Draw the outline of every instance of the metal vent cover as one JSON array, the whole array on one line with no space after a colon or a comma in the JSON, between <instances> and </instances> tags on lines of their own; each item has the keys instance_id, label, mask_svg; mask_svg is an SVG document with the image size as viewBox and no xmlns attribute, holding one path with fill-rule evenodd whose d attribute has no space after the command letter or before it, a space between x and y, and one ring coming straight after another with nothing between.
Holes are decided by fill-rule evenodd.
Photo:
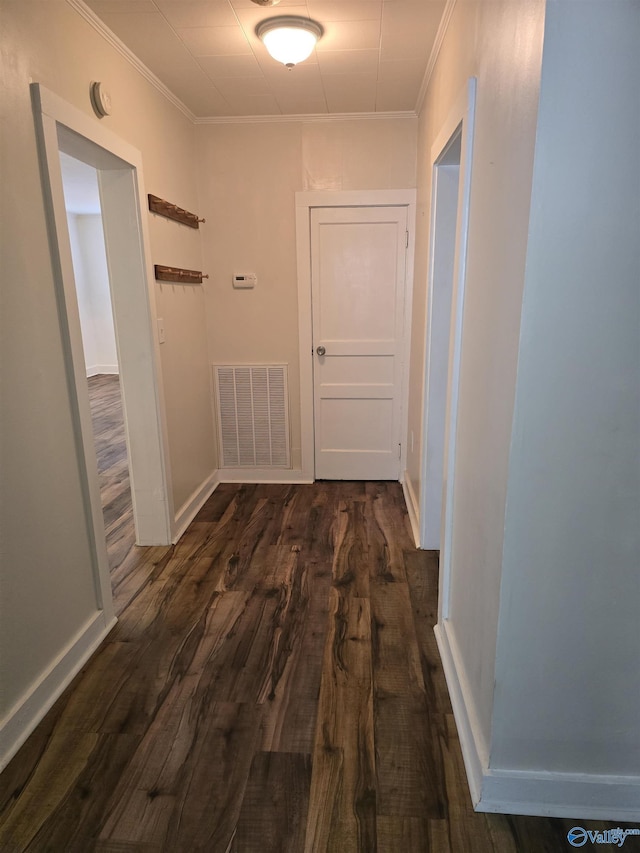
<instances>
[{"instance_id":1,"label":"metal vent cover","mask_svg":"<svg viewBox=\"0 0 640 853\"><path fill-rule=\"evenodd\" d=\"M290 468L290 460L287 365L214 365L214 379L220 451L220 467Z\"/></svg>"}]
</instances>

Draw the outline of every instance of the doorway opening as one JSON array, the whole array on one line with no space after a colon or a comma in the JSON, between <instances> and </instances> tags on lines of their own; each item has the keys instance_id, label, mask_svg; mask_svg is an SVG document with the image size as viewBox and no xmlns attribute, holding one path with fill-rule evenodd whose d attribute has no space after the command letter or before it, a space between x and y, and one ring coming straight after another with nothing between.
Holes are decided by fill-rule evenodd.
<instances>
[{"instance_id":1,"label":"doorway opening","mask_svg":"<svg viewBox=\"0 0 640 853\"><path fill-rule=\"evenodd\" d=\"M60 152L61 169L85 363L92 424L109 566L113 585L115 573L135 543L135 530L130 482L130 473L125 433L116 338L111 300L111 291L104 236L97 169L64 153Z\"/></svg>"},{"instance_id":2,"label":"doorway opening","mask_svg":"<svg viewBox=\"0 0 640 853\"><path fill-rule=\"evenodd\" d=\"M422 513L421 548L429 550L440 550L444 469L445 424L451 325L451 310L454 286L462 133L462 124L459 124L433 165L431 260L427 315L424 418L423 422L424 442L421 503Z\"/></svg>"},{"instance_id":3,"label":"doorway opening","mask_svg":"<svg viewBox=\"0 0 640 853\"><path fill-rule=\"evenodd\" d=\"M41 164L41 171L62 337L65 344L70 402L74 417L79 466L83 474L87 525L94 549L94 574L98 607L111 609L111 589L87 383L87 373L62 176L61 155L66 155L96 171L115 336L118 367L122 393L124 428L129 459L132 501L137 545L166 545L171 543L174 517L168 462L165 416L161 401L158 344L154 326L154 289L149 257L149 242L140 202L144 195L141 154L90 117L37 84L31 87Z\"/></svg>"},{"instance_id":4,"label":"doorway opening","mask_svg":"<svg viewBox=\"0 0 640 853\"><path fill-rule=\"evenodd\" d=\"M422 451L420 495L420 548L439 550L439 623L448 618L452 558L452 521L453 517L458 403L462 352L466 263L469 224L476 88L476 79L471 77L455 103L431 150L432 178L430 256L427 311L427 333L425 349L425 382L423 402Z\"/></svg>"}]
</instances>

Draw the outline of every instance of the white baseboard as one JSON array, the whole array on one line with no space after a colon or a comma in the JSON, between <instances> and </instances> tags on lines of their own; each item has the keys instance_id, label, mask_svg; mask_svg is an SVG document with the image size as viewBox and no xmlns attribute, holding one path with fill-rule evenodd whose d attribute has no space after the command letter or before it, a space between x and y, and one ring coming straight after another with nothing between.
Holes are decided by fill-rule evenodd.
<instances>
[{"instance_id":1,"label":"white baseboard","mask_svg":"<svg viewBox=\"0 0 640 853\"><path fill-rule=\"evenodd\" d=\"M204 504L215 490L221 481L219 477L219 471L214 471L192 494L180 508L176 514L172 542L174 544L178 541Z\"/></svg>"},{"instance_id":2,"label":"white baseboard","mask_svg":"<svg viewBox=\"0 0 640 853\"><path fill-rule=\"evenodd\" d=\"M313 477L309 478L301 469L247 468L222 468L217 471L220 483L240 483L253 484L257 483L272 484L282 483L287 484L310 484L314 482Z\"/></svg>"},{"instance_id":3,"label":"white baseboard","mask_svg":"<svg viewBox=\"0 0 640 853\"><path fill-rule=\"evenodd\" d=\"M489 754L487 745L481 733L473 700L460 658L451 623L445 620L434 628L456 722L472 801L476 811L504 814L515 814L589 820L640 823L640 777L628 777L529 770L509 770L489 767Z\"/></svg>"},{"instance_id":4,"label":"white baseboard","mask_svg":"<svg viewBox=\"0 0 640 853\"><path fill-rule=\"evenodd\" d=\"M120 373L118 364L113 365L94 365L86 368L86 372L87 378L98 375L117 375Z\"/></svg>"},{"instance_id":5,"label":"white baseboard","mask_svg":"<svg viewBox=\"0 0 640 853\"><path fill-rule=\"evenodd\" d=\"M481 797L483 776L488 766L488 749L480 730L477 715L464 669L460 657L451 624L447 619L435 625L434 630L447 684L459 737L472 801L475 809Z\"/></svg>"},{"instance_id":6,"label":"white baseboard","mask_svg":"<svg viewBox=\"0 0 640 853\"><path fill-rule=\"evenodd\" d=\"M551 772L490 769L485 772L482 787L482 795L475 807L477 811L507 814L517 814L566 818L574 820L593 820L640 823L640 777L624 777L588 774L555 773Z\"/></svg>"},{"instance_id":7,"label":"white baseboard","mask_svg":"<svg viewBox=\"0 0 640 853\"><path fill-rule=\"evenodd\" d=\"M402 481L402 486L416 549L420 547L419 507L410 477L406 469Z\"/></svg>"},{"instance_id":8,"label":"white baseboard","mask_svg":"<svg viewBox=\"0 0 640 853\"><path fill-rule=\"evenodd\" d=\"M107 621L103 611L97 611L85 624L76 635L53 660L44 672L14 706L0 723L0 770L2 770L16 753L73 679L95 651L116 623L116 618Z\"/></svg>"}]
</instances>

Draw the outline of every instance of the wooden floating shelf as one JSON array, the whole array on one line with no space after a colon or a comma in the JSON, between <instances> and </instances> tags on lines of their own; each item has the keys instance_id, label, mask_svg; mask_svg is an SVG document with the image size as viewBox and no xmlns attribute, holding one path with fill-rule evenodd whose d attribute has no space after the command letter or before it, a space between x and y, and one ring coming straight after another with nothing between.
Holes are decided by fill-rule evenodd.
<instances>
[{"instance_id":1,"label":"wooden floating shelf","mask_svg":"<svg viewBox=\"0 0 640 853\"><path fill-rule=\"evenodd\" d=\"M163 199L152 194L148 194L148 198L149 210L162 216L179 222L193 228L198 229L200 222L204 223L206 220L200 218L195 214L179 207Z\"/></svg>"},{"instance_id":2,"label":"wooden floating shelf","mask_svg":"<svg viewBox=\"0 0 640 853\"><path fill-rule=\"evenodd\" d=\"M204 274L200 271L165 266L154 264L155 272L155 277L157 281L176 282L184 284L201 284L204 278L209 278L209 276Z\"/></svg>"}]
</instances>

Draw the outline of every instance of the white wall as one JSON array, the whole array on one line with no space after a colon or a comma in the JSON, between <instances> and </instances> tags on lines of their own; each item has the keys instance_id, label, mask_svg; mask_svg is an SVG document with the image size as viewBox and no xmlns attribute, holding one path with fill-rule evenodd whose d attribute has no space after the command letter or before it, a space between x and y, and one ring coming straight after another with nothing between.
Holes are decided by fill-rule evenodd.
<instances>
[{"instance_id":1,"label":"white wall","mask_svg":"<svg viewBox=\"0 0 640 853\"><path fill-rule=\"evenodd\" d=\"M101 218L100 214L77 214L69 213L68 221L71 246L87 376L118 373L118 362L107 264Z\"/></svg>"},{"instance_id":2,"label":"white wall","mask_svg":"<svg viewBox=\"0 0 640 853\"><path fill-rule=\"evenodd\" d=\"M292 468L301 468L301 444L295 218L295 191L318 189L403 189L415 187L417 119L400 119L317 122L228 123L198 126L201 208L207 220L203 252L205 269L212 275L206 287L210 363L287 363L289 368ZM255 271L259 280L255 290L233 290L232 272Z\"/></svg>"},{"instance_id":3,"label":"white wall","mask_svg":"<svg viewBox=\"0 0 640 853\"><path fill-rule=\"evenodd\" d=\"M640 255L640 114L638 94L640 75L640 8L634 0L576 3L566 0L548 6L515 412L510 462L496 678L492 767L640 776ZM640 817L640 787L636 794L636 817Z\"/></svg>"},{"instance_id":4,"label":"white wall","mask_svg":"<svg viewBox=\"0 0 640 853\"><path fill-rule=\"evenodd\" d=\"M194 164L194 126L64 1L22 0L18 3L2 3L1 39L3 78L0 102L2 183L1 219L3 278L1 291L0 336L3 399L1 408L2 552L0 611L0 729L68 650L73 639L81 634L97 605L83 487L51 265L29 87L30 81L38 81L97 121L90 106L89 87L91 80L104 80L113 98L113 116L101 120L115 133L142 152L147 190L189 209L197 210L197 182ZM163 395L167 411L174 499L177 508L215 469L214 437L207 370L203 290L158 286L157 300L167 329L167 343L162 348ZM151 261L201 269L200 232L150 216Z\"/></svg>"},{"instance_id":5,"label":"white wall","mask_svg":"<svg viewBox=\"0 0 640 853\"><path fill-rule=\"evenodd\" d=\"M424 338L424 289L428 259L426 240L430 190L428 150L464 77L477 75L478 87L456 465L450 615L437 628L474 799L480 810L636 821L640 816L640 630L638 622L640 531L640 167L637 154L640 125L638 102L640 9L634 0L557 0L547 3L458 2L427 95L419 127L419 216L425 223L418 249L409 430L419 428ZM408 459L409 477L419 478L419 451Z\"/></svg>"},{"instance_id":6,"label":"white wall","mask_svg":"<svg viewBox=\"0 0 640 853\"><path fill-rule=\"evenodd\" d=\"M458 651L458 675L467 688L467 709L475 724L480 749L487 757L491 733L495 654L510 439L534 149L545 0L479 2L457 2L420 113L417 230L408 435L414 434L414 451L407 457L407 474L416 496L420 495L420 468L426 329L426 300L431 190L431 149L470 76L477 76L477 96L460 387L459 417L454 488L451 595L448 635Z\"/></svg>"}]
</instances>

